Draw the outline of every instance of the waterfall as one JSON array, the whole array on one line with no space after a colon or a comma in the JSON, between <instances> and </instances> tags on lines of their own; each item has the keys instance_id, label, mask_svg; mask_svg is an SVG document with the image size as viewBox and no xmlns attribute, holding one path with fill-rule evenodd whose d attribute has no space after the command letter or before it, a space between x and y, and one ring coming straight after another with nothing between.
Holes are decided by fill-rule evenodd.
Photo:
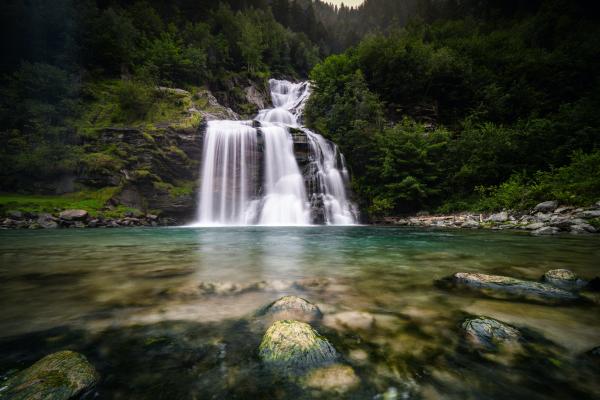
<instances>
[{"instance_id":1,"label":"waterfall","mask_svg":"<svg viewBox=\"0 0 600 400\"><path fill-rule=\"evenodd\" d=\"M249 202L253 197L257 172L257 132L249 122L239 121L209 121L204 140L203 159L199 200L198 221L199 225L245 225L251 223Z\"/></svg>"},{"instance_id":2,"label":"waterfall","mask_svg":"<svg viewBox=\"0 0 600 400\"><path fill-rule=\"evenodd\" d=\"M301 125L303 109L310 94L310 84L306 82L295 83L272 79L270 85L273 108L260 111L254 121L210 121L205 132L202 164L198 214L196 225L202 226L221 225L309 225L313 223L322 223L330 225L347 225L356 223L357 217L355 206L348 200L347 191L348 175L343 157L336 145ZM304 137L309 150L308 163L302 169L296 156L292 130Z\"/></svg>"}]
</instances>

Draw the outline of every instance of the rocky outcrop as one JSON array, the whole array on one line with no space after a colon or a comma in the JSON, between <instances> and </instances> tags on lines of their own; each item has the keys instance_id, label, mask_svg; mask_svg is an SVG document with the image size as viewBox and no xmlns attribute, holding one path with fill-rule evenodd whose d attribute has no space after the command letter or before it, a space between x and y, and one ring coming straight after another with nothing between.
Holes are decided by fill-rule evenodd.
<instances>
[{"instance_id":1,"label":"rocky outcrop","mask_svg":"<svg viewBox=\"0 0 600 400\"><path fill-rule=\"evenodd\" d=\"M497 298L526 300L535 302L555 304L560 303L572 303L581 299L577 294L546 284L518 279L504 276L473 273L459 272L439 282L440 286L454 288L465 289L478 292L489 297Z\"/></svg>"},{"instance_id":2,"label":"rocky outcrop","mask_svg":"<svg viewBox=\"0 0 600 400\"><path fill-rule=\"evenodd\" d=\"M259 348L259 356L264 364L276 372L291 375L303 374L312 369L323 367L335 363L339 357L338 353L328 340L321 336L307 323L291 320L280 320L272 324L265 333Z\"/></svg>"},{"instance_id":3,"label":"rocky outcrop","mask_svg":"<svg viewBox=\"0 0 600 400\"><path fill-rule=\"evenodd\" d=\"M65 400L75 398L91 388L98 382L99 376L94 368L83 355L72 351L61 351L44 357L28 368L16 374L3 384L0 382L0 398L8 400Z\"/></svg>"},{"instance_id":4,"label":"rocky outcrop","mask_svg":"<svg viewBox=\"0 0 600 400\"><path fill-rule=\"evenodd\" d=\"M165 226L174 225L177 221L171 218L162 217L152 214L126 212L123 217L117 218L106 218L102 216L91 216L86 210L68 210L58 214L42 213L38 214L34 213L23 214L22 218L18 220L7 218L0 220L0 229L46 229L69 228L104 228Z\"/></svg>"}]
</instances>

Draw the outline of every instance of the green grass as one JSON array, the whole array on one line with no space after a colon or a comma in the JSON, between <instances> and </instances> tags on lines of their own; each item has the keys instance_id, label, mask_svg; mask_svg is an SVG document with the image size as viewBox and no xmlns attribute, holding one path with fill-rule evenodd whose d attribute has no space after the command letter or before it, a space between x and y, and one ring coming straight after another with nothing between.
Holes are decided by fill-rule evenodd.
<instances>
[{"instance_id":1,"label":"green grass","mask_svg":"<svg viewBox=\"0 0 600 400\"><path fill-rule=\"evenodd\" d=\"M105 211L104 209L108 200L118 193L119 187L107 187L96 191L84 191L62 195L37 195L3 194L0 195L0 213L4 214L8 211L15 210L25 212L38 213L43 212L52 213L56 213L66 209L84 209L94 216L101 214L107 216L109 214L113 216L118 216L133 210L123 206L116 207L114 210Z\"/></svg>"}]
</instances>

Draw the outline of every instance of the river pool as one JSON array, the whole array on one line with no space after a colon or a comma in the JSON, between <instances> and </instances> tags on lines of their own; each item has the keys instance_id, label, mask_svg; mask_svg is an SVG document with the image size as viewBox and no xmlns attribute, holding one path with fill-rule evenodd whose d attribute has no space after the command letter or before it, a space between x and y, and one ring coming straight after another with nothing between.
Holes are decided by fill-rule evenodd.
<instances>
[{"instance_id":1,"label":"river pool","mask_svg":"<svg viewBox=\"0 0 600 400\"><path fill-rule=\"evenodd\" d=\"M536 280L547 270L566 267L587 280L600 275L600 236L535 237L517 232L446 230L414 230L402 228L360 226L350 227L145 228L24 231L0 231L0 376L28 366L46 354L66 348L83 353L101 374L100 384L86 398L117 399L287 399L292 398L421 399L598 399L598 364L580 355L600 344L599 303L564 306L551 306L518 301L497 300L439 288L434 281L456 272L483 272ZM360 385L341 395L303 389L294 382L276 377L262 366L256 352L266 327L255 311L287 293L300 296L319 306L326 318L312 326L329 339L360 378ZM538 350L508 360L491 358L470 350L464 342L461 324L468 316L485 315L510 324L528 333ZM334 323L327 317L348 311L369 312L374 324L353 329Z\"/></svg>"}]
</instances>

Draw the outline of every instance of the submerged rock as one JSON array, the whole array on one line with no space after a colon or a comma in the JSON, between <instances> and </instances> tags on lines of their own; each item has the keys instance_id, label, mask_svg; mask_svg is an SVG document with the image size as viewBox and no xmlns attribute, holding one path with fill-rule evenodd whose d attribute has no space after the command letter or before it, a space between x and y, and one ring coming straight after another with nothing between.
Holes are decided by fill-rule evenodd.
<instances>
[{"instance_id":1,"label":"submerged rock","mask_svg":"<svg viewBox=\"0 0 600 400\"><path fill-rule=\"evenodd\" d=\"M291 320L282 320L274 322L264 335L259 348L259 356L264 363L275 371L291 374L303 373L311 369L322 367L335 363L339 356L336 350L325 338L321 336L307 323Z\"/></svg>"},{"instance_id":2,"label":"submerged rock","mask_svg":"<svg viewBox=\"0 0 600 400\"><path fill-rule=\"evenodd\" d=\"M347 329L354 330L367 330L372 328L375 323L375 318L371 313L356 311L347 311L325 316L323 324L334 329L343 330Z\"/></svg>"},{"instance_id":3,"label":"submerged rock","mask_svg":"<svg viewBox=\"0 0 600 400\"><path fill-rule=\"evenodd\" d=\"M61 351L47 356L38 361L28 368L11 377L0 390L1 398L9 400L64 400L73 398L96 384L100 376L83 355L72 351Z\"/></svg>"},{"instance_id":4,"label":"submerged rock","mask_svg":"<svg viewBox=\"0 0 600 400\"><path fill-rule=\"evenodd\" d=\"M479 273L471 273L459 272L446 279L441 282L457 287L475 290L490 297L501 298L514 298L523 299L545 303L570 303L581 299L577 294L546 284L518 279L504 276L483 274Z\"/></svg>"},{"instance_id":5,"label":"submerged rock","mask_svg":"<svg viewBox=\"0 0 600 400\"><path fill-rule=\"evenodd\" d=\"M360 381L353 368L349 366L340 364L334 364L328 366L316 369L311 371L303 378L302 382L303 386L313 389L329 392L333 392L341 394L359 386Z\"/></svg>"},{"instance_id":6,"label":"submerged rock","mask_svg":"<svg viewBox=\"0 0 600 400\"><path fill-rule=\"evenodd\" d=\"M569 270L565 269L555 269L546 272L542 278L543 281L553 286L563 289L567 290L574 291L578 290L582 288L586 285L585 281L578 278L576 274Z\"/></svg>"},{"instance_id":7,"label":"submerged rock","mask_svg":"<svg viewBox=\"0 0 600 400\"><path fill-rule=\"evenodd\" d=\"M269 316L275 319L284 320L288 319L306 321L313 321L321 318L322 314L320 310L317 306L302 298L295 296L285 296L270 304L261 311L260 314Z\"/></svg>"},{"instance_id":8,"label":"submerged rock","mask_svg":"<svg viewBox=\"0 0 600 400\"><path fill-rule=\"evenodd\" d=\"M520 332L516 328L491 318L481 316L481 317L465 320L462 325L464 331L468 342L477 349L490 351L497 350L499 346L509 345L518 346L522 337Z\"/></svg>"}]
</instances>

